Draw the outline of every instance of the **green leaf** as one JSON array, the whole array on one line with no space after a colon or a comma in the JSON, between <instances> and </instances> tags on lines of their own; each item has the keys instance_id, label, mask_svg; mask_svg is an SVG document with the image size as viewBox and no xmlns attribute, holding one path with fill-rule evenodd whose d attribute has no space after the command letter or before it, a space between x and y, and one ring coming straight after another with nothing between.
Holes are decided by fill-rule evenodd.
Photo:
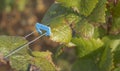
<instances>
[{"instance_id":1,"label":"green leaf","mask_svg":"<svg viewBox=\"0 0 120 71\"><path fill-rule=\"evenodd\" d=\"M73 66L72 70L75 71L73 70L77 71L81 71L79 70L84 71L111 71L111 70L113 67L113 54L110 47L110 44L106 43L105 43L103 47L103 44L101 44L101 42L104 43L102 41L98 41L100 42L94 40L94 45L93 43L93 39L91 42L89 38L89 40L83 39L85 40L80 40L80 38L77 38L73 40L76 42L74 43L78 43L76 45L80 47L76 47L77 55L79 55L80 59L77 60ZM92 54L90 53L95 54L89 57L88 55ZM100 46L102 49L102 52L101 49L99 51ZM82 57L82 54L84 54L84 57ZM81 45L81 44L85 46L84 47L82 46ZM95 48L95 44L96 46L98 48ZM83 42L86 40L86 43ZM96 53L95 51L97 51L97 53ZM77 41L74 40L79 40ZM95 55L97 54L97 56ZM91 46L92 45L94 46ZM103 48L104 47L104 50ZM88 66L89 65L91 66Z\"/></svg>"},{"instance_id":2,"label":"green leaf","mask_svg":"<svg viewBox=\"0 0 120 71\"><path fill-rule=\"evenodd\" d=\"M56 3L58 4L54 3L56 4L52 4L52 5L48 10L42 20L43 25L44 24L49 23L49 21L50 21L54 18L58 16L70 14L68 13L71 13L71 10L67 9L69 8L66 8L60 4Z\"/></svg>"},{"instance_id":3,"label":"green leaf","mask_svg":"<svg viewBox=\"0 0 120 71\"><path fill-rule=\"evenodd\" d=\"M6 55L13 50L26 43L27 43L27 39L26 41L23 37L9 36L0 36L0 53L1 53L5 56ZM19 70L26 71L29 63L30 58L32 58L28 55L27 50L28 52L27 48L28 50L28 45L27 47L17 52L11 56L9 58L10 63L11 67L17 70Z\"/></svg>"},{"instance_id":4,"label":"green leaf","mask_svg":"<svg viewBox=\"0 0 120 71\"><path fill-rule=\"evenodd\" d=\"M48 25L50 25L52 33L50 39L56 42L58 42L68 44L70 42L72 35L72 31L70 27L70 25L74 23L74 24L78 22L79 18L80 20L81 18L68 9L61 5L57 3L58 4L53 4L47 12L43 19L42 18L42 23Z\"/></svg>"},{"instance_id":5,"label":"green leaf","mask_svg":"<svg viewBox=\"0 0 120 71\"><path fill-rule=\"evenodd\" d=\"M71 0L57 0L57 2L62 3L63 6L70 7L75 7L78 6L76 7L80 6L77 4L82 0L75 0L77 1Z\"/></svg>"},{"instance_id":6,"label":"green leaf","mask_svg":"<svg viewBox=\"0 0 120 71\"><path fill-rule=\"evenodd\" d=\"M61 4L53 4L49 9L43 18L41 22L44 24L49 25L51 21L59 16L65 16L62 18L64 18L70 23L74 22L75 23L82 18L79 17L79 16L68 8L64 8L66 7L59 5Z\"/></svg>"},{"instance_id":7,"label":"green leaf","mask_svg":"<svg viewBox=\"0 0 120 71\"><path fill-rule=\"evenodd\" d=\"M78 15L72 12L72 11L57 3L58 4L53 4L47 12L43 19L42 18L42 23L48 25L50 25L52 32L52 34L50 38L51 39L54 41L62 43L64 43L68 44L70 42L72 35L72 31L70 27L71 24L76 24L78 21L79 20L81 19Z\"/></svg>"},{"instance_id":8,"label":"green leaf","mask_svg":"<svg viewBox=\"0 0 120 71\"><path fill-rule=\"evenodd\" d=\"M59 2L64 6L67 7L73 7L71 8L76 9L80 12L79 13L85 16L91 15L90 14L93 10L98 2L98 0L75 0L77 1L71 0L56 0Z\"/></svg>"},{"instance_id":9,"label":"green leaf","mask_svg":"<svg viewBox=\"0 0 120 71\"><path fill-rule=\"evenodd\" d=\"M88 20L92 22L99 23L105 23L105 16L106 6L106 2L108 1L104 0L99 0L99 1L93 11L92 11L91 15L88 16Z\"/></svg>"},{"instance_id":10,"label":"green leaf","mask_svg":"<svg viewBox=\"0 0 120 71\"><path fill-rule=\"evenodd\" d=\"M94 60L93 59L89 59L87 58L85 59L80 59L76 60L72 67L72 71L99 71L98 68L98 67Z\"/></svg>"},{"instance_id":11,"label":"green leaf","mask_svg":"<svg viewBox=\"0 0 120 71\"><path fill-rule=\"evenodd\" d=\"M71 24L74 25L79 22L79 20L83 19L82 18L78 16L79 15L72 13L70 13L64 16L66 21L69 23L70 26Z\"/></svg>"},{"instance_id":12,"label":"green leaf","mask_svg":"<svg viewBox=\"0 0 120 71\"><path fill-rule=\"evenodd\" d=\"M15 54L9 58L10 62L10 66L14 69L18 71L27 71L30 61L31 57L32 58L29 54L25 53L27 54L22 53L24 54Z\"/></svg>"},{"instance_id":13,"label":"green leaf","mask_svg":"<svg viewBox=\"0 0 120 71\"><path fill-rule=\"evenodd\" d=\"M110 47L110 44L106 43L105 43L103 47L103 42L99 40L100 41L94 40L96 39L91 39L91 42L90 39L75 38L74 40L73 38L73 40L77 46L76 48L77 54L80 58L77 60L73 66L72 70L78 71L82 70L80 71L110 71L113 67L113 54ZM91 54L93 54L92 56L88 56ZM85 41L86 39L86 43ZM84 44L84 48L83 46ZM103 48L104 46L104 50Z\"/></svg>"},{"instance_id":14,"label":"green leaf","mask_svg":"<svg viewBox=\"0 0 120 71\"><path fill-rule=\"evenodd\" d=\"M69 25L69 23L68 25L64 18L57 18L55 19L50 22L50 26L52 29L51 28L52 33L50 37L51 40L62 43L69 43L71 41L72 35L72 31Z\"/></svg>"},{"instance_id":15,"label":"green leaf","mask_svg":"<svg viewBox=\"0 0 120 71\"><path fill-rule=\"evenodd\" d=\"M63 43L67 44L68 43L71 41L72 35L72 31L70 27L70 23L69 22L71 21L66 21L68 20L64 17L66 16L60 16L56 17L50 21L48 22L44 22L44 24L50 24L52 34L51 32L51 34L50 39L56 42Z\"/></svg>"},{"instance_id":16,"label":"green leaf","mask_svg":"<svg viewBox=\"0 0 120 71\"><path fill-rule=\"evenodd\" d=\"M119 56L119 52L118 54L119 50L120 40L120 36L105 36L102 40L104 41L105 45L104 44L105 49L103 54L102 55L101 62L100 60L100 65L101 71L110 71L113 67L113 61L115 66L117 63L120 64L118 63L120 58Z\"/></svg>"},{"instance_id":17,"label":"green leaf","mask_svg":"<svg viewBox=\"0 0 120 71\"><path fill-rule=\"evenodd\" d=\"M94 34L94 26L86 21L85 19L85 21L83 20L79 22L77 22L79 23L75 25L74 29L77 35L85 38L92 38Z\"/></svg>"},{"instance_id":18,"label":"green leaf","mask_svg":"<svg viewBox=\"0 0 120 71\"><path fill-rule=\"evenodd\" d=\"M41 52L36 51L32 52L32 53L34 57L32 61L31 60L31 64L37 66L40 70L41 71L56 71L56 68L52 61L51 56L51 52L47 51L48 52Z\"/></svg>"},{"instance_id":19,"label":"green leaf","mask_svg":"<svg viewBox=\"0 0 120 71\"><path fill-rule=\"evenodd\" d=\"M77 55L78 57L82 57L90 54L95 51L101 47L102 47L103 43L100 39L96 39L92 38L91 39L79 38L73 38L72 41L75 45L76 43L76 49Z\"/></svg>"},{"instance_id":20,"label":"green leaf","mask_svg":"<svg viewBox=\"0 0 120 71\"><path fill-rule=\"evenodd\" d=\"M93 10L96 6L96 5L98 2L98 0L81 0L79 4L80 5L79 10L80 14L81 14L87 17L89 15L90 15Z\"/></svg>"},{"instance_id":21,"label":"green leaf","mask_svg":"<svg viewBox=\"0 0 120 71\"><path fill-rule=\"evenodd\" d=\"M31 64L37 66L40 70L41 71L56 71L55 67L51 64L53 63L51 63L47 60L43 58L34 58L34 62L33 60Z\"/></svg>"},{"instance_id":22,"label":"green leaf","mask_svg":"<svg viewBox=\"0 0 120 71\"><path fill-rule=\"evenodd\" d=\"M111 48L109 47L105 47L105 49L100 60L99 65L100 71L111 71L111 70L113 66L112 67L113 63L113 56L111 50Z\"/></svg>"},{"instance_id":23,"label":"green leaf","mask_svg":"<svg viewBox=\"0 0 120 71\"><path fill-rule=\"evenodd\" d=\"M50 57L52 53L48 51L44 52L33 51L32 54L33 58L34 57L47 58L49 55Z\"/></svg>"},{"instance_id":24,"label":"green leaf","mask_svg":"<svg viewBox=\"0 0 120 71\"><path fill-rule=\"evenodd\" d=\"M11 36L0 36L0 52L3 53L4 57L6 55L11 51L26 43L27 43L27 39L26 41L23 37ZM26 52L28 48L28 45L27 47L23 49L24 50L17 53L24 53L22 54L26 53Z\"/></svg>"},{"instance_id":25,"label":"green leaf","mask_svg":"<svg viewBox=\"0 0 120 71\"><path fill-rule=\"evenodd\" d=\"M107 43L105 44L110 47L112 52L114 52L120 43L120 38L116 36L106 36L101 39L105 42L103 43Z\"/></svg>"}]
</instances>

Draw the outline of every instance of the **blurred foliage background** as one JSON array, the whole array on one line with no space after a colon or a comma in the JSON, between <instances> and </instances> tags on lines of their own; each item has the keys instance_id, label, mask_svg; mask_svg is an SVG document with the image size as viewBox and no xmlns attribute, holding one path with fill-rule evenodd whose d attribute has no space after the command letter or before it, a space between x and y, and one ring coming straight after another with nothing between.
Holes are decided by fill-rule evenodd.
<instances>
[{"instance_id":1,"label":"blurred foliage background","mask_svg":"<svg viewBox=\"0 0 120 71\"><path fill-rule=\"evenodd\" d=\"M19 36L23 36L23 37L28 34L35 30L35 26L34 26L36 22L40 22L42 18L48 9L54 1L55 0L0 0L0 35L8 35L12 36L10 35ZM32 43L31 47L39 47L41 46L37 46L40 44L36 42L35 41L35 45L33 44ZM33 37L37 35L35 34L30 37L26 39L30 40L34 38L36 37ZM40 42L39 39L38 41Z\"/></svg>"},{"instance_id":2,"label":"blurred foliage background","mask_svg":"<svg viewBox=\"0 0 120 71\"><path fill-rule=\"evenodd\" d=\"M53 28L58 29L56 30L61 31L61 26L63 27L64 20L65 22L64 26L65 25L72 24L67 28L70 32L67 31L67 33L63 29L62 31L64 35L55 31L54 33L58 34L56 35L55 34L52 38L56 37L58 35L58 37L60 41L60 43L54 42L56 41L48 40L46 36L42 38L41 37L42 41L39 40L29 46L34 50L44 50L48 49L56 56L60 54L62 54L60 56L55 59L56 58L53 58L55 65L64 70L61 71L70 71L71 67L72 67L72 71L79 71L80 68L81 70L82 71L109 71L115 69L114 71L119 71L120 66L119 63L119 56L120 52L118 48L120 43L120 38L119 33L120 35L120 28L119 30L120 24L120 13L119 15L120 9L120 0L69 0L57 0L57 4L54 0L1 0L0 3L0 35L6 35L23 36L23 37L28 34L35 30L35 26L34 26L36 22L41 22L42 17L43 18L42 23L46 24L50 23L53 31ZM62 42L64 38L70 39L73 43L77 45L75 48L63 48L66 47L70 47L66 45L68 44L61 46L57 47ZM26 39L29 40L29 41L38 36L39 35L35 34L30 37ZM51 47L56 47L58 48L49 48ZM60 28L56 28L56 27L60 26ZM46 14L47 9L48 11L47 13ZM71 66L73 63L73 67ZM67 34L67 37L65 37L66 35ZM50 7L49 11L48 9ZM57 53L55 53L56 50ZM9 65L8 68L10 68ZM54 3L53 5L51 4ZM74 32L76 33L71 33ZM114 48L114 53L113 51ZM75 54L76 51L76 56ZM45 61L40 61L43 62Z\"/></svg>"}]
</instances>

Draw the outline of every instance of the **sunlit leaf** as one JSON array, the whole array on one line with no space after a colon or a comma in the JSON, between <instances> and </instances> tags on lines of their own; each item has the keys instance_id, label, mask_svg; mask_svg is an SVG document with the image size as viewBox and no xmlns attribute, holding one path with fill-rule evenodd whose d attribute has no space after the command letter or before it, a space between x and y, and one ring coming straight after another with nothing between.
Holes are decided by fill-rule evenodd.
<instances>
[{"instance_id":1,"label":"sunlit leaf","mask_svg":"<svg viewBox=\"0 0 120 71\"><path fill-rule=\"evenodd\" d=\"M52 33L50 37L51 40L62 43L69 43L71 39L72 35L72 33L71 29L68 22L68 25L64 18L59 18L59 17L55 19L50 22L50 26L52 29L51 28Z\"/></svg>"},{"instance_id":2,"label":"sunlit leaf","mask_svg":"<svg viewBox=\"0 0 120 71\"><path fill-rule=\"evenodd\" d=\"M58 0L56 1L60 3L64 6L69 7L78 7L79 6L78 3L80 3L81 0Z\"/></svg>"},{"instance_id":3,"label":"sunlit leaf","mask_svg":"<svg viewBox=\"0 0 120 71\"><path fill-rule=\"evenodd\" d=\"M85 38L92 38L94 34L94 26L90 23L89 23L85 20L86 21L81 21L77 24L76 24L74 28L76 32L77 35Z\"/></svg>"},{"instance_id":4,"label":"sunlit leaf","mask_svg":"<svg viewBox=\"0 0 120 71\"><path fill-rule=\"evenodd\" d=\"M72 29L71 31L69 20L68 22L66 18L65 20L65 16L58 16L60 17L56 17L50 21L46 23L45 21L44 24L50 24L52 34L51 32L51 34L50 39L56 42L65 43L69 43L72 37Z\"/></svg>"},{"instance_id":5,"label":"sunlit leaf","mask_svg":"<svg viewBox=\"0 0 120 71\"><path fill-rule=\"evenodd\" d=\"M99 48L103 45L103 43L100 39L96 39L92 38L91 39L79 38L73 38L72 42L75 44L76 44L76 49L77 55L78 57L82 57L87 55L93 52Z\"/></svg>"}]
</instances>

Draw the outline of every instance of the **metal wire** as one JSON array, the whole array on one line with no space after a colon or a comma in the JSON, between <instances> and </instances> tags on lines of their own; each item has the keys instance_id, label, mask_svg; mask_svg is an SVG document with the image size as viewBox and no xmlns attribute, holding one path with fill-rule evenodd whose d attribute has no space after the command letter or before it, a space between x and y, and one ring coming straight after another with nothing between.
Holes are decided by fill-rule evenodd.
<instances>
[{"instance_id":1,"label":"metal wire","mask_svg":"<svg viewBox=\"0 0 120 71\"><path fill-rule=\"evenodd\" d=\"M24 37L25 38L29 37L31 35L37 31L34 31Z\"/></svg>"},{"instance_id":2,"label":"metal wire","mask_svg":"<svg viewBox=\"0 0 120 71\"><path fill-rule=\"evenodd\" d=\"M30 44L37 40L43 36L47 34L45 33L40 36L31 41L26 44L25 44L20 47L19 47L11 52L7 55L4 57L7 58L20 50Z\"/></svg>"}]
</instances>

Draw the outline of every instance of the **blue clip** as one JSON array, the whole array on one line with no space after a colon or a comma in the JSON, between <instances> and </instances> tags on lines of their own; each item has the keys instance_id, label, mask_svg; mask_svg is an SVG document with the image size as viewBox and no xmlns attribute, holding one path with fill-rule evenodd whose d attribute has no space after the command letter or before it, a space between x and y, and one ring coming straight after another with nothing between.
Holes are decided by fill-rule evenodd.
<instances>
[{"instance_id":1,"label":"blue clip","mask_svg":"<svg viewBox=\"0 0 120 71\"><path fill-rule=\"evenodd\" d=\"M42 30L45 31L46 31L46 36L50 36L51 34L51 28L47 26L40 23L36 23L35 27L36 27L37 32L40 34L42 34Z\"/></svg>"}]
</instances>

